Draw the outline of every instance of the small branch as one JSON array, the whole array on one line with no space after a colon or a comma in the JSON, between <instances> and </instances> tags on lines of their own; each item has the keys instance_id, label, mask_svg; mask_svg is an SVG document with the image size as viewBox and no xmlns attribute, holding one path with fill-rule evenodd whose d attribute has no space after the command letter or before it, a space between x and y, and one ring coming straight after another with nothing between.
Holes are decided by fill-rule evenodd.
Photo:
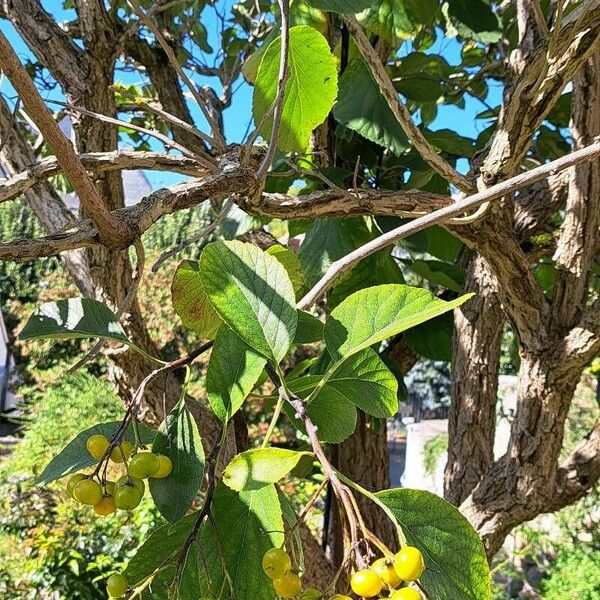
<instances>
[{"instance_id":1,"label":"small branch","mask_svg":"<svg viewBox=\"0 0 600 600\"><path fill-rule=\"evenodd\" d=\"M173 50L151 18L142 9L137 0L127 0L134 11L154 35L157 41L163 49L167 56L170 64L184 82L194 97L211 128L214 136L210 143L218 148L219 150L224 151L227 145L222 133L212 116L208 108L204 99L199 92L197 88L187 75L179 63Z\"/></svg>"},{"instance_id":2,"label":"small branch","mask_svg":"<svg viewBox=\"0 0 600 600\"><path fill-rule=\"evenodd\" d=\"M79 159L86 170L98 173L114 171L143 169L174 172L197 177L201 177L209 173L195 159L156 152L143 152L124 150L117 151L80 154ZM61 172L61 166L55 155L42 160L37 164L8 179L0 180L0 203L4 202L21 195L37 184Z\"/></svg>"},{"instance_id":3,"label":"small branch","mask_svg":"<svg viewBox=\"0 0 600 600\"><path fill-rule=\"evenodd\" d=\"M125 245L130 238L127 228L107 208L70 142L64 135L47 108L29 75L19 60L4 34L0 31L0 66L19 95L26 109L61 164L61 168L70 181L78 196L84 209L99 230L101 239L116 247Z\"/></svg>"},{"instance_id":4,"label":"small branch","mask_svg":"<svg viewBox=\"0 0 600 600\"><path fill-rule=\"evenodd\" d=\"M390 231L371 241L331 264L324 276L317 283L298 303L298 309L307 308L320 298L333 284L336 279L366 257L371 255L404 238L434 225L438 225L463 214L470 209L478 207L487 202L501 198L524 186L548 177L576 164L594 159L600 154L600 140L595 143L562 157L556 160L518 175L478 193L458 201L451 205L440 209Z\"/></svg>"},{"instance_id":5,"label":"small branch","mask_svg":"<svg viewBox=\"0 0 600 600\"><path fill-rule=\"evenodd\" d=\"M277 92L275 100L273 115L273 122L269 146L257 173L257 177L260 182L264 182L276 151L279 140L285 95L285 88L289 74L288 70L289 48L289 0L278 0L281 14L281 49Z\"/></svg>"},{"instance_id":6,"label":"small branch","mask_svg":"<svg viewBox=\"0 0 600 600\"><path fill-rule=\"evenodd\" d=\"M459 173L436 152L413 121L410 113L406 107L400 100L399 95L385 69L384 65L362 29L361 25L354 16L347 16L345 21L349 30L353 37L364 60L369 67L380 90L387 102L397 121L404 131L409 140L425 161L437 172L460 190L467 193L473 193L476 189L475 184Z\"/></svg>"}]
</instances>

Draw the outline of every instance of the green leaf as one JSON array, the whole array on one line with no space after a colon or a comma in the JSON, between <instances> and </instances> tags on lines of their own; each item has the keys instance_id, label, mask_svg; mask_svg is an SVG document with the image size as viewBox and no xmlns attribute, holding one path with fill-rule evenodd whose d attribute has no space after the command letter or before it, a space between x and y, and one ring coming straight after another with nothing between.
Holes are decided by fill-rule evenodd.
<instances>
[{"instance_id":1,"label":"green leaf","mask_svg":"<svg viewBox=\"0 0 600 600\"><path fill-rule=\"evenodd\" d=\"M290 29L290 36L288 70L289 74L285 89L282 117L282 124L278 144L279 149L286 152L304 152L307 148L312 131L326 119L337 96L337 68L326 39L322 34L309 26L301 25ZM253 111L254 121L258 125L275 100L277 92L281 46L280 36L270 44L263 56L256 79L253 98ZM261 133L267 137L271 135L273 120L271 116Z\"/></svg>"},{"instance_id":2,"label":"green leaf","mask_svg":"<svg viewBox=\"0 0 600 600\"><path fill-rule=\"evenodd\" d=\"M257 353L241 340L239 336L228 327L222 327L215 340L206 376L206 389L209 402L216 416L225 424L240 408L260 377L266 363L266 359Z\"/></svg>"},{"instance_id":3,"label":"green leaf","mask_svg":"<svg viewBox=\"0 0 600 600\"><path fill-rule=\"evenodd\" d=\"M424 133L425 136L435 148L450 155L471 158L475 151L474 140L458 135L457 133L447 129L443 129L435 131L426 130Z\"/></svg>"},{"instance_id":4,"label":"green leaf","mask_svg":"<svg viewBox=\"0 0 600 600\"><path fill-rule=\"evenodd\" d=\"M81 432L65 446L63 450L50 461L37 480L38 483L48 483L97 464L98 461L91 456L86 447L86 442L90 436L98 434L103 435L109 439L112 439L121 425L119 421L101 423ZM142 443L147 444L152 442L156 432L140 424L139 429ZM127 431L125 437L133 444L135 440L131 426Z\"/></svg>"},{"instance_id":5,"label":"green leaf","mask_svg":"<svg viewBox=\"0 0 600 600\"><path fill-rule=\"evenodd\" d=\"M294 340L294 344L312 344L323 340L323 333L324 323L318 318L307 312L299 310L298 313L298 324Z\"/></svg>"},{"instance_id":6,"label":"green leaf","mask_svg":"<svg viewBox=\"0 0 600 600\"><path fill-rule=\"evenodd\" d=\"M235 241L210 243L203 251L200 261L204 290L221 318L250 346L260 354L279 363L286 354L295 335L298 317L294 290L286 270L278 260L251 244Z\"/></svg>"},{"instance_id":7,"label":"green leaf","mask_svg":"<svg viewBox=\"0 0 600 600\"><path fill-rule=\"evenodd\" d=\"M399 155L410 147L407 138L374 80L369 69L361 59L357 58L349 64L340 81L340 88L339 99L333 109L333 113L336 119L348 128L358 133L367 139Z\"/></svg>"},{"instance_id":8,"label":"green leaf","mask_svg":"<svg viewBox=\"0 0 600 600\"><path fill-rule=\"evenodd\" d=\"M372 0L307 0L307 3L315 8L331 12L335 12L343 14L348 14L357 13L372 5Z\"/></svg>"},{"instance_id":9,"label":"green leaf","mask_svg":"<svg viewBox=\"0 0 600 600\"><path fill-rule=\"evenodd\" d=\"M447 62L442 57L418 52L412 52L402 59L394 74L395 86L402 95L417 102L435 102L442 94L442 80L448 77L451 70Z\"/></svg>"},{"instance_id":10,"label":"green leaf","mask_svg":"<svg viewBox=\"0 0 600 600\"><path fill-rule=\"evenodd\" d=\"M308 452L299 452L281 448L271 447L249 450L235 456L227 466L223 474L223 482L235 491L260 489L267 485L275 483L286 476L302 461L313 456Z\"/></svg>"},{"instance_id":11,"label":"green leaf","mask_svg":"<svg viewBox=\"0 0 600 600\"><path fill-rule=\"evenodd\" d=\"M154 453L162 454L170 458L173 464L173 469L168 477L161 479L149 479L149 488L153 499L162 516L169 521L174 522L186 515L202 484L205 464L205 456L196 422L182 398L167 416L156 435L152 448Z\"/></svg>"},{"instance_id":12,"label":"green leaf","mask_svg":"<svg viewBox=\"0 0 600 600\"><path fill-rule=\"evenodd\" d=\"M438 496L425 491L406 489L395 489L380 492L376 495L393 513L402 528L408 543L419 548L424 556L425 563L427 567L420 580L428 596L437 600L491 600L491 578L483 543L473 528L459 510Z\"/></svg>"},{"instance_id":13,"label":"green leaf","mask_svg":"<svg viewBox=\"0 0 600 600\"><path fill-rule=\"evenodd\" d=\"M266 252L272 256L273 256L283 265L289 276L296 294L303 288L304 282L304 275L301 263L297 254L288 248L278 244L276 244L267 248Z\"/></svg>"},{"instance_id":14,"label":"green leaf","mask_svg":"<svg viewBox=\"0 0 600 600\"><path fill-rule=\"evenodd\" d=\"M205 339L213 339L222 323L220 318L213 308L203 289L200 269L198 261L185 260L177 268L172 284L172 299L174 310L180 317L184 326Z\"/></svg>"},{"instance_id":15,"label":"green leaf","mask_svg":"<svg viewBox=\"0 0 600 600\"><path fill-rule=\"evenodd\" d=\"M44 338L57 339L90 338L101 338L131 345L131 343L114 313L104 304L95 300L77 297L41 304L31 316L20 334L19 338L23 340Z\"/></svg>"},{"instance_id":16,"label":"green leaf","mask_svg":"<svg viewBox=\"0 0 600 600\"><path fill-rule=\"evenodd\" d=\"M414 351L423 357L431 360L446 361L451 361L452 357L453 319L452 313L446 313L427 322L412 328L408 330L403 334L405 343Z\"/></svg>"},{"instance_id":17,"label":"green leaf","mask_svg":"<svg viewBox=\"0 0 600 600\"><path fill-rule=\"evenodd\" d=\"M428 290L397 284L388 284L361 290L350 296L333 310L325 325L324 336L327 347L334 360L346 357L453 309L460 305L470 298L473 294L468 294L450 302L438 299Z\"/></svg>"},{"instance_id":18,"label":"green leaf","mask_svg":"<svg viewBox=\"0 0 600 600\"><path fill-rule=\"evenodd\" d=\"M460 293L464 283L465 275L464 270L450 263L432 260L417 260L413 261L405 261L406 265L414 272L422 277L433 283L444 287L455 292Z\"/></svg>"},{"instance_id":19,"label":"green leaf","mask_svg":"<svg viewBox=\"0 0 600 600\"><path fill-rule=\"evenodd\" d=\"M443 11L447 16L448 21L455 27L461 37L477 41L488 44L497 42L501 39L502 35L498 18L489 5L488 1L480 0L447 0L443 7Z\"/></svg>"}]
</instances>

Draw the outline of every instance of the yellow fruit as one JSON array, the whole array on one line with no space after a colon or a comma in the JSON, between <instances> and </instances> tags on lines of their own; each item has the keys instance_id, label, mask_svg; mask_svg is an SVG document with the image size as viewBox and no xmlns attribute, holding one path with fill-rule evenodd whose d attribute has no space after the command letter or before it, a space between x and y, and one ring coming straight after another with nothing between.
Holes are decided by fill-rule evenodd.
<instances>
[{"instance_id":1,"label":"yellow fruit","mask_svg":"<svg viewBox=\"0 0 600 600\"><path fill-rule=\"evenodd\" d=\"M422 596L418 591L410 587L406 587L395 591L389 598L389 600L422 600Z\"/></svg>"},{"instance_id":2,"label":"yellow fruit","mask_svg":"<svg viewBox=\"0 0 600 600\"><path fill-rule=\"evenodd\" d=\"M115 489L113 495L119 487L132 486L136 488L140 491L142 495L145 493L145 484L143 480L133 477L126 475L124 475L117 480Z\"/></svg>"},{"instance_id":3,"label":"yellow fruit","mask_svg":"<svg viewBox=\"0 0 600 600\"><path fill-rule=\"evenodd\" d=\"M391 562L384 558L380 558L371 565L371 569L377 574L384 583L393 588L396 588L402 581L396 572Z\"/></svg>"},{"instance_id":4,"label":"yellow fruit","mask_svg":"<svg viewBox=\"0 0 600 600\"><path fill-rule=\"evenodd\" d=\"M88 451L92 456L95 460L99 461L103 456L109 445L109 441L104 435L96 434L89 437L86 442L86 447Z\"/></svg>"},{"instance_id":5,"label":"yellow fruit","mask_svg":"<svg viewBox=\"0 0 600 600\"><path fill-rule=\"evenodd\" d=\"M292 571L288 571L284 576L273 580L273 584L276 594L284 598L289 598L297 596L301 592L302 588L300 579L298 575Z\"/></svg>"},{"instance_id":6,"label":"yellow fruit","mask_svg":"<svg viewBox=\"0 0 600 600\"><path fill-rule=\"evenodd\" d=\"M114 497L116 508L129 511L135 509L141 502L143 494L139 489L133 485L127 485L123 486L117 487Z\"/></svg>"},{"instance_id":7,"label":"yellow fruit","mask_svg":"<svg viewBox=\"0 0 600 600\"><path fill-rule=\"evenodd\" d=\"M160 460L158 456L149 452L139 452L132 457L128 466L129 475L141 479L153 476L157 473L160 467Z\"/></svg>"},{"instance_id":8,"label":"yellow fruit","mask_svg":"<svg viewBox=\"0 0 600 600\"><path fill-rule=\"evenodd\" d=\"M119 574L113 574L108 578L106 587L109 598L118 598L122 596L126 593L129 586L127 580L123 575Z\"/></svg>"},{"instance_id":9,"label":"yellow fruit","mask_svg":"<svg viewBox=\"0 0 600 600\"><path fill-rule=\"evenodd\" d=\"M160 463L158 470L152 477L158 479L165 478L171 473L172 469L172 462L169 457L160 454L156 456L158 456Z\"/></svg>"},{"instance_id":10,"label":"yellow fruit","mask_svg":"<svg viewBox=\"0 0 600 600\"><path fill-rule=\"evenodd\" d=\"M408 546L401 549L396 555L394 561L394 568L399 577L404 581L409 582L415 581L420 578L425 568L425 566L422 554L417 547Z\"/></svg>"},{"instance_id":11,"label":"yellow fruit","mask_svg":"<svg viewBox=\"0 0 600 600\"><path fill-rule=\"evenodd\" d=\"M124 440L124 441L112 450L110 457L113 462L118 463L122 463L130 457L132 452L132 448L131 444L128 440Z\"/></svg>"},{"instance_id":12,"label":"yellow fruit","mask_svg":"<svg viewBox=\"0 0 600 600\"><path fill-rule=\"evenodd\" d=\"M69 479L67 483L67 491L69 495L74 499L73 492L75 485L87 477L83 474L79 473L72 475Z\"/></svg>"},{"instance_id":13,"label":"yellow fruit","mask_svg":"<svg viewBox=\"0 0 600 600\"><path fill-rule=\"evenodd\" d=\"M379 576L374 572L370 570L364 569L365 570L360 570L352 574L350 583L353 592L359 596L369 598L377 596L381 591L383 587L383 583Z\"/></svg>"},{"instance_id":14,"label":"yellow fruit","mask_svg":"<svg viewBox=\"0 0 600 600\"><path fill-rule=\"evenodd\" d=\"M104 496L100 502L94 505L94 512L101 516L106 516L111 514L116 511L116 506L114 498L111 496Z\"/></svg>"},{"instance_id":15,"label":"yellow fruit","mask_svg":"<svg viewBox=\"0 0 600 600\"><path fill-rule=\"evenodd\" d=\"M264 554L262 561L262 568L269 578L274 579L282 578L291 568L291 560L286 551L281 548L272 548Z\"/></svg>"},{"instance_id":16,"label":"yellow fruit","mask_svg":"<svg viewBox=\"0 0 600 600\"><path fill-rule=\"evenodd\" d=\"M80 503L88 505L94 505L100 502L103 496L102 489L99 483L90 479L82 479L73 487L73 497Z\"/></svg>"},{"instance_id":17,"label":"yellow fruit","mask_svg":"<svg viewBox=\"0 0 600 600\"><path fill-rule=\"evenodd\" d=\"M109 496L114 496L114 493L116 489L116 483L112 481L106 481L103 486L104 494L104 495Z\"/></svg>"}]
</instances>

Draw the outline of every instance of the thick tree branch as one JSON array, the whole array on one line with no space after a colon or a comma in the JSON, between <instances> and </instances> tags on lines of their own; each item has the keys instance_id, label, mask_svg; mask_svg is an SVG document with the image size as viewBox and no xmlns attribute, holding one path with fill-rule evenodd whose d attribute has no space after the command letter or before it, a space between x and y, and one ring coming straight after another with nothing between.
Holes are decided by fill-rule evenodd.
<instances>
[{"instance_id":1,"label":"thick tree branch","mask_svg":"<svg viewBox=\"0 0 600 600\"><path fill-rule=\"evenodd\" d=\"M101 240L114 245L122 245L128 236L124 225L115 218L106 207L87 172L81 163L72 145L62 132L46 107L33 82L19 60L4 34L0 31L0 66L19 95L30 116L34 121L61 164L61 168L70 181L78 196L82 205L98 228L101 235Z\"/></svg>"},{"instance_id":2,"label":"thick tree branch","mask_svg":"<svg viewBox=\"0 0 600 600\"><path fill-rule=\"evenodd\" d=\"M190 158L155 152L142 152L122 150L120 151L79 154L79 159L86 170L97 173L114 171L143 169L174 172L197 177L201 177L209 173L198 162ZM46 180L62 170L57 157L51 156L8 179L4 180L0 179L0 203L14 198L22 194L38 183Z\"/></svg>"},{"instance_id":3,"label":"thick tree branch","mask_svg":"<svg viewBox=\"0 0 600 600\"><path fill-rule=\"evenodd\" d=\"M351 16L345 19L348 28L354 39L363 58L369 67L382 94L386 100L396 119L415 148L426 162L437 172L460 190L467 193L472 193L476 190L475 184L459 173L436 152L427 140L420 129L415 124L410 113L406 107L400 100L398 93L389 77L379 56L364 33L360 24L355 17Z\"/></svg>"}]
</instances>

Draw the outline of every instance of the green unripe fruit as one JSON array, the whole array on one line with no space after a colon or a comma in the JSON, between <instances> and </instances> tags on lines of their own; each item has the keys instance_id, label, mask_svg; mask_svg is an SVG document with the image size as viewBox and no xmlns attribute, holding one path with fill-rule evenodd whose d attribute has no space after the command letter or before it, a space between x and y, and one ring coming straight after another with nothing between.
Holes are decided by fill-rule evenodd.
<instances>
[{"instance_id":1,"label":"green unripe fruit","mask_svg":"<svg viewBox=\"0 0 600 600\"><path fill-rule=\"evenodd\" d=\"M124 460L128 460L132 453L132 448L131 443L127 440L125 440L111 451L110 459L115 463L120 464L124 462Z\"/></svg>"},{"instance_id":2,"label":"green unripe fruit","mask_svg":"<svg viewBox=\"0 0 600 600\"><path fill-rule=\"evenodd\" d=\"M425 568L425 566L422 554L418 548L410 546L408 546L401 549L396 555L394 561L394 568L399 577L404 581L409 582L415 581L420 578Z\"/></svg>"},{"instance_id":3,"label":"green unripe fruit","mask_svg":"<svg viewBox=\"0 0 600 600\"><path fill-rule=\"evenodd\" d=\"M270 548L264 555L262 561L262 566L264 571L269 578L274 579L282 578L291 568L291 560L286 551L282 548Z\"/></svg>"},{"instance_id":4,"label":"green unripe fruit","mask_svg":"<svg viewBox=\"0 0 600 600\"><path fill-rule=\"evenodd\" d=\"M117 480L116 485L115 492L119 487L132 486L139 490L143 496L145 492L145 485L144 480L133 477L127 475L123 475Z\"/></svg>"},{"instance_id":5,"label":"green unripe fruit","mask_svg":"<svg viewBox=\"0 0 600 600\"><path fill-rule=\"evenodd\" d=\"M108 578L106 586L107 591L109 598L118 598L124 595L127 591L129 586L126 578L121 574L113 574Z\"/></svg>"},{"instance_id":6,"label":"green unripe fruit","mask_svg":"<svg viewBox=\"0 0 600 600\"><path fill-rule=\"evenodd\" d=\"M115 492L114 499L115 504L118 509L130 511L136 508L142 500L143 494L139 489L132 485L125 485L117 488Z\"/></svg>"},{"instance_id":7,"label":"green unripe fruit","mask_svg":"<svg viewBox=\"0 0 600 600\"><path fill-rule=\"evenodd\" d=\"M92 456L95 460L99 461L103 456L107 449L109 445L109 441L104 435L96 434L89 437L86 442L86 447L88 451Z\"/></svg>"},{"instance_id":8,"label":"green unripe fruit","mask_svg":"<svg viewBox=\"0 0 600 600\"><path fill-rule=\"evenodd\" d=\"M116 511L116 506L114 498L111 496L104 496L100 502L94 505L94 511L97 515L102 516L106 516L111 514Z\"/></svg>"},{"instance_id":9,"label":"green unripe fruit","mask_svg":"<svg viewBox=\"0 0 600 600\"><path fill-rule=\"evenodd\" d=\"M284 576L273 580L273 584L276 594L284 598L289 598L297 596L300 593L302 588L300 579L298 575L292 571L288 571Z\"/></svg>"},{"instance_id":10,"label":"green unripe fruit","mask_svg":"<svg viewBox=\"0 0 600 600\"><path fill-rule=\"evenodd\" d=\"M69 479L67 483L67 492L74 500L73 491L77 483L78 483L87 477L83 474L79 473L72 475Z\"/></svg>"},{"instance_id":11,"label":"green unripe fruit","mask_svg":"<svg viewBox=\"0 0 600 600\"><path fill-rule=\"evenodd\" d=\"M165 478L171 473L172 469L172 462L170 458L164 455L158 454L160 465L158 471L151 477L159 479Z\"/></svg>"},{"instance_id":12,"label":"green unripe fruit","mask_svg":"<svg viewBox=\"0 0 600 600\"><path fill-rule=\"evenodd\" d=\"M154 476L159 471L160 465L160 460L158 456L149 452L141 452L136 454L132 457L128 466L129 474L133 477L141 479Z\"/></svg>"},{"instance_id":13,"label":"green unripe fruit","mask_svg":"<svg viewBox=\"0 0 600 600\"><path fill-rule=\"evenodd\" d=\"M73 487L73 497L79 502L88 505L94 505L98 503L102 500L103 494L100 484L90 479L82 479Z\"/></svg>"}]
</instances>

